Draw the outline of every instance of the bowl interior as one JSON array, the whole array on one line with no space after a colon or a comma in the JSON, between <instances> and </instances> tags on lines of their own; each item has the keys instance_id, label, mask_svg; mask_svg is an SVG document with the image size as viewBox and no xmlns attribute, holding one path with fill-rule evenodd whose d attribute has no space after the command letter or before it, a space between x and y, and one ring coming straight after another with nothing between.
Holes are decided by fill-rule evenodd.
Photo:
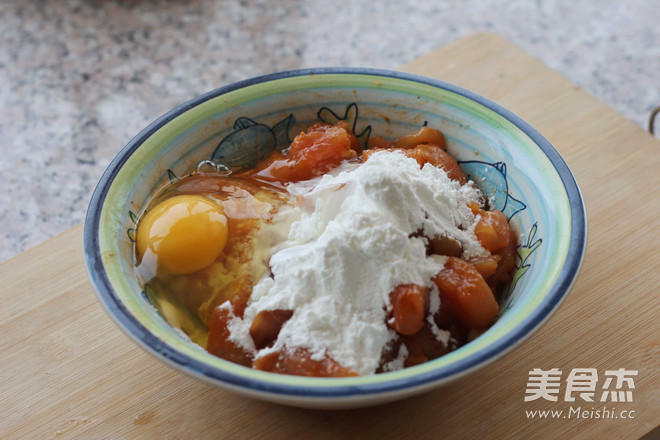
<instances>
[{"instance_id":1,"label":"bowl interior","mask_svg":"<svg viewBox=\"0 0 660 440\"><path fill-rule=\"evenodd\" d=\"M420 387L452 378L498 357L540 325L561 301L576 274L584 247L584 216L581 198L570 172L551 146L530 127L509 112L478 96L454 86L397 73L316 71L287 73L248 81L206 94L168 113L137 136L116 158L102 179L92 201L86 227L86 252L92 277L103 303L117 322L141 345L182 370L209 381L262 393L299 393L305 396L347 396L368 392L395 391L409 386ZM169 326L149 303L134 269L133 244L136 221L155 189L193 170L201 161L210 159L230 165L248 164L282 141L289 141L314 121L334 122L344 118L363 142L370 134L393 138L412 132L425 123L444 132L449 150L459 161L465 172L486 192L493 207L503 210L520 236L516 272L496 323L482 337L443 357L413 368L375 376L345 379L301 378L254 371L219 359L193 344L180 331ZM307 391L296 389L302 383Z\"/></svg>"}]
</instances>

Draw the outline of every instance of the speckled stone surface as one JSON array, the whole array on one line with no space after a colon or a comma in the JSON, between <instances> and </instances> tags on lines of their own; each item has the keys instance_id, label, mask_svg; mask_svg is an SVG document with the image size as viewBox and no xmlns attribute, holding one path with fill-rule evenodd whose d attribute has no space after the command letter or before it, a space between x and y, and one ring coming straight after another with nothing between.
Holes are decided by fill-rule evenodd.
<instances>
[{"instance_id":1,"label":"speckled stone surface","mask_svg":"<svg viewBox=\"0 0 660 440\"><path fill-rule=\"evenodd\" d=\"M125 0L2 0L0 10L0 175L5 187L0 192L0 262L83 221L89 198L102 172L122 146L150 122L174 106L204 92L241 79L281 70L319 66L358 66L392 69L434 48L475 31L488 30L504 36L644 128L651 110L660 103L660 10L657 0L576 2L555 0L517 1L476 0L459 2L381 0L377 2L346 0L325 1Z\"/></svg>"}]
</instances>

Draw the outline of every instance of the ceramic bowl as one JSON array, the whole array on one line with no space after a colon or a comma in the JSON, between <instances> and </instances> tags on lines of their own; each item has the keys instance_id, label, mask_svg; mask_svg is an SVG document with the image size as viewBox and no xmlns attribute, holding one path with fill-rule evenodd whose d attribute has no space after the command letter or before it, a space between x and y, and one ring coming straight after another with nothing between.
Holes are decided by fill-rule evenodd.
<instances>
[{"instance_id":1,"label":"ceramic bowl","mask_svg":"<svg viewBox=\"0 0 660 440\"><path fill-rule=\"evenodd\" d=\"M573 175L556 150L531 126L503 107L470 91L440 81L398 72L363 69L323 69L279 73L243 81L211 91L170 111L139 133L116 157L102 177L92 197L85 223L84 246L87 265L99 298L114 321L140 346L172 367L206 382L257 398L303 407L342 408L379 404L424 392L482 368L524 341L550 317L567 294L577 274L584 255L587 229L584 203ZM191 172L201 161L221 158L227 165L246 166L317 121L335 122L343 118L362 142L374 133L391 139L412 132L425 123L444 132L449 149L471 179L489 196L493 205L504 212L520 236L516 271L494 325L479 338L436 360L404 370L357 378L313 378L282 375L254 370L217 358L189 341L183 333L167 324L151 305L134 270L134 241L136 221L152 193L170 180Z\"/></svg>"}]
</instances>

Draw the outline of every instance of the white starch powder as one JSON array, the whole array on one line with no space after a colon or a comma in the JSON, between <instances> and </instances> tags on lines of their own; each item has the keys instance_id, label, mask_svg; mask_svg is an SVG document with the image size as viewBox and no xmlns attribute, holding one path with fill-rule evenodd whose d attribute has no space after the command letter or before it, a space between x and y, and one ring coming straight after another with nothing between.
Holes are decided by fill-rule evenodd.
<instances>
[{"instance_id":1,"label":"white starch powder","mask_svg":"<svg viewBox=\"0 0 660 440\"><path fill-rule=\"evenodd\" d=\"M449 179L443 170L427 164L421 169L416 161L397 151L382 151L373 154L364 164L326 175L314 181L292 185L290 191L297 196L300 219L292 223L287 240L275 249L270 259L270 271L256 285L242 319L235 317L229 323L231 339L258 357L276 350L299 347L308 349L318 361L327 356L361 375L375 374L384 347L396 334L385 324L389 294L397 285L412 283L431 287L431 279L442 269L445 260L436 256L427 257L425 236L445 235L459 241L463 247L463 257L486 254L473 232L477 219L467 205L471 201L482 203L482 194L471 185L462 185ZM293 315L283 326L273 347L257 351L249 334L250 325L260 310L293 309ZM439 339L447 341L448 333L435 327L434 332Z\"/></svg>"}]
</instances>

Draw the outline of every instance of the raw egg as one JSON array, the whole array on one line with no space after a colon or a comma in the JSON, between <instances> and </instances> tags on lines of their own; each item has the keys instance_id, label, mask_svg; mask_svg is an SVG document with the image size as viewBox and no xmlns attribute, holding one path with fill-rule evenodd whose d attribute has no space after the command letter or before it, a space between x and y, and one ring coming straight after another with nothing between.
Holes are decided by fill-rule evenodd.
<instances>
[{"instance_id":1,"label":"raw egg","mask_svg":"<svg viewBox=\"0 0 660 440\"><path fill-rule=\"evenodd\" d=\"M180 275L192 273L207 267L219 257L225 246L228 234L227 219L220 204L206 197L195 195L180 195L164 200L144 215L138 226L136 241L139 261L150 265L155 263L158 269L173 275Z\"/></svg>"}]
</instances>

